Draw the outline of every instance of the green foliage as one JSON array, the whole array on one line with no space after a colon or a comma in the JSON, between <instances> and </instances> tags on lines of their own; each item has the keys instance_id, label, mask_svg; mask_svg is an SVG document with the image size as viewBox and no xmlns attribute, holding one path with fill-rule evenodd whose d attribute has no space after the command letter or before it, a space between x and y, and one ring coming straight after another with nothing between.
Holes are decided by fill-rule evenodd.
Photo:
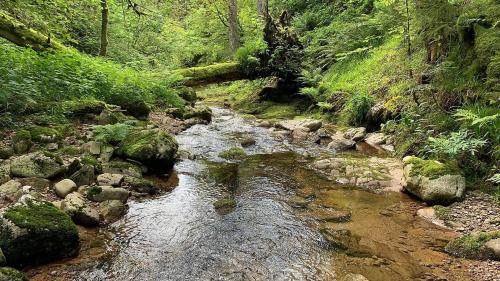
<instances>
[{"instance_id":1,"label":"green foliage","mask_svg":"<svg viewBox=\"0 0 500 281\"><path fill-rule=\"evenodd\" d=\"M432 207L435 211L435 214L438 219L445 221L449 219L450 215L450 209L447 207L445 207L440 205L436 205Z\"/></svg>"},{"instance_id":2,"label":"green foliage","mask_svg":"<svg viewBox=\"0 0 500 281\"><path fill-rule=\"evenodd\" d=\"M474 234L468 234L456 239L449 242L445 249L449 253L455 256L467 258L478 259L483 259L488 258L490 253L485 251L484 244L491 239L495 239L500 237L500 231L495 231L491 232L482 232Z\"/></svg>"},{"instance_id":3,"label":"green foliage","mask_svg":"<svg viewBox=\"0 0 500 281\"><path fill-rule=\"evenodd\" d=\"M461 131L459 132L452 132L449 136L439 137L429 137L429 143L427 149L430 154L438 158L443 159L452 159L461 158L467 155L473 156L477 153L479 149L486 145L487 142L484 140L471 137L467 131Z\"/></svg>"},{"instance_id":4,"label":"green foliage","mask_svg":"<svg viewBox=\"0 0 500 281\"><path fill-rule=\"evenodd\" d=\"M127 136L131 128L128 124L118 123L117 124L98 126L93 126L94 139L97 141L102 143L117 144L123 141Z\"/></svg>"},{"instance_id":5,"label":"green foliage","mask_svg":"<svg viewBox=\"0 0 500 281\"><path fill-rule=\"evenodd\" d=\"M370 95L366 94L355 94L350 97L347 103L346 103L342 112L342 116L346 123L353 126L357 126L361 125L365 122L367 114L374 102L374 97Z\"/></svg>"},{"instance_id":6,"label":"green foliage","mask_svg":"<svg viewBox=\"0 0 500 281\"><path fill-rule=\"evenodd\" d=\"M25 274L13 268L7 267L0 267L0 281L28 281L28 279Z\"/></svg>"},{"instance_id":7,"label":"green foliage","mask_svg":"<svg viewBox=\"0 0 500 281\"><path fill-rule=\"evenodd\" d=\"M261 59L260 59L267 50L266 43L258 41L260 42L252 42L252 44L246 44L238 49L236 53L236 60L238 61L240 69L247 75L251 78L260 74L264 71Z\"/></svg>"},{"instance_id":8,"label":"green foliage","mask_svg":"<svg viewBox=\"0 0 500 281\"><path fill-rule=\"evenodd\" d=\"M246 152L241 148L237 147L234 147L227 150L223 151L219 153L219 157L230 160L240 160L246 156Z\"/></svg>"},{"instance_id":9,"label":"green foliage","mask_svg":"<svg viewBox=\"0 0 500 281\"><path fill-rule=\"evenodd\" d=\"M416 157L412 157L404 162L407 164L412 164L412 170L411 176L416 176L420 175L434 179L444 175L452 175L461 174L461 173L456 164L452 162L443 163L433 160L426 160Z\"/></svg>"}]
</instances>

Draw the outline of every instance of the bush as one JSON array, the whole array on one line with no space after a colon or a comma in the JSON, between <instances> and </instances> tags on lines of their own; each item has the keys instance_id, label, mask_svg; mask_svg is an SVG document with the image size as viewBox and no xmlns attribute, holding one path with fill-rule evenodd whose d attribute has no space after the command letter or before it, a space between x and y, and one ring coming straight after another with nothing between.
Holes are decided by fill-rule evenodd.
<instances>
[{"instance_id":1,"label":"bush","mask_svg":"<svg viewBox=\"0 0 500 281\"><path fill-rule=\"evenodd\" d=\"M349 125L354 126L359 126L363 124L366 120L366 116L368 112L374 103L374 97L368 94L353 94L349 99L343 109L341 113L344 121Z\"/></svg>"},{"instance_id":2,"label":"bush","mask_svg":"<svg viewBox=\"0 0 500 281\"><path fill-rule=\"evenodd\" d=\"M459 132L453 132L449 135L441 137L429 137L429 143L427 147L427 151L432 155L440 159L454 159L458 158L460 159L468 155L474 156L478 151L482 147L487 143L485 140L480 139L471 137L469 133L465 131L461 131Z\"/></svg>"},{"instance_id":3,"label":"bush","mask_svg":"<svg viewBox=\"0 0 500 281\"><path fill-rule=\"evenodd\" d=\"M255 77L262 73L263 70L260 58L266 51L267 47L266 47L265 43L257 42L251 42L253 43L248 43L238 49L236 53L236 59L239 64L240 68L242 72L251 77Z\"/></svg>"},{"instance_id":4,"label":"bush","mask_svg":"<svg viewBox=\"0 0 500 281\"><path fill-rule=\"evenodd\" d=\"M130 126L122 123L117 123L119 124L99 126L94 126L94 139L99 142L115 145L123 141L127 136L130 130Z\"/></svg>"}]
</instances>

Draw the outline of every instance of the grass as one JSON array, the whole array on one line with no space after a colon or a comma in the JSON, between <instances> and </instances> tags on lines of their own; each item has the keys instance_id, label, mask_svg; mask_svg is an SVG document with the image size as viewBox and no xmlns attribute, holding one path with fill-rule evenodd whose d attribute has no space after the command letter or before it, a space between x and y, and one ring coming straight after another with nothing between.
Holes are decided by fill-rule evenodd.
<instances>
[{"instance_id":1,"label":"grass","mask_svg":"<svg viewBox=\"0 0 500 281\"><path fill-rule=\"evenodd\" d=\"M240 160L242 159L246 156L246 152L244 150L244 149L238 147L234 147L227 150L223 151L219 153L219 157L229 160Z\"/></svg>"},{"instance_id":2,"label":"grass","mask_svg":"<svg viewBox=\"0 0 500 281\"><path fill-rule=\"evenodd\" d=\"M500 238L500 231L495 231L491 232L484 232L472 234L468 234L449 242L445 249L449 253L455 256L474 259L484 259L489 258L490 254L486 251L484 246L486 242L493 239Z\"/></svg>"},{"instance_id":3,"label":"grass","mask_svg":"<svg viewBox=\"0 0 500 281\"><path fill-rule=\"evenodd\" d=\"M441 220L445 221L449 219L450 215L450 209L447 207L445 207L440 205L436 205L432 207L434 209L436 217Z\"/></svg>"}]
</instances>

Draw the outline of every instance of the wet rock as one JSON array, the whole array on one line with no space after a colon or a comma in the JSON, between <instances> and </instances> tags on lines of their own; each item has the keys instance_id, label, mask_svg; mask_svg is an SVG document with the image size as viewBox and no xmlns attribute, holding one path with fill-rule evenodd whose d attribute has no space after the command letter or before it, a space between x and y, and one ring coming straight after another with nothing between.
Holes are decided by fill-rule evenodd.
<instances>
[{"instance_id":1,"label":"wet rock","mask_svg":"<svg viewBox=\"0 0 500 281\"><path fill-rule=\"evenodd\" d=\"M275 124L275 127L278 129L283 129L288 131L292 131L299 126L300 122L301 121L293 120L284 120Z\"/></svg>"},{"instance_id":2,"label":"wet rock","mask_svg":"<svg viewBox=\"0 0 500 281\"><path fill-rule=\"evenodd\" d=\"M314 132L320 129L323 125L322 121L318 120L307 119L300 122L300 126L303 127L308 128L310 132Z\"/></svg>"},{"instance_id":3,"label":"wet rock","mask_svg":"<svg viewBox=\"0 0 500 281\"><path fill-rule=\"evenodd\" d=\"M105 173L98 176L97 179L98 184L102 186L113 186L115 187L120 186L124 179L124 176L121 174L115 174Z\"/></svg>"},{"instance_id":4,"label":"wet rock","mask_svg":"<svg viewBox=\"0 0 500 281\"><path fill-rule=\"evenodd\" d=\"M64 180L57 182L54 186L54 190L58 197L59 196L60 198L64 198L69 194L77 190L77 186L75 182L70 179L64 179Z\"/></svg>"},{"instance_id":5,"label":"wet rock","mask_svg":"<svg viewBox=\"0 0 500 281\"><path fill-rule=\"evenodd\" d=\"M328 149L335 150L333 151L339 152L344 151L350 149L354 147L356 143L353 141L349 139L344 138L343 134L339 133L334 134L336 135L331 136L331 141L328 145Z\"/></svg>"},{"instance_id":6,"label":"wet rock","mask_svg":"<svg viewBox=\"0 0 500 281\"><path fill-rule=\"evenodd\" d=\"M266 120L264 120L258 123L258 125L259 127L268 128L272 127L273 125L270 121Z\"/></svg>"},{"instance_id":7,"label":"wet rock","mask_svg":"<svg viewBox=\"0 0 500 281\"><path fill-rule=\"evenodd\" d=\"M61 203L60 208L69 215L75 223L80 225L87 226L97 226L99 223L99 213L94 207L90 206L90 202L87 202L83 195L77 192L74 192L67 195Z\"/></svg>"},{"instance_id":8,"label":"wet rock","mask_svg":"<svg viewBox=\"0 0 500 281\"><path fill-rule=\"evenodd\" d=\"M15 180L11 180L6 183L0 185L0 197L5 200L9 202L15 202L23 195L22 184L19 182Z\"/></svg>"},{"instance_id":9,"label":"wet rock","mask_svg":"<svg viewBox=\"0 0 500 281\"><path fill-rule=\"evenodd\" d=\"M125 215L127 211L127 206L119 200L108 200L110 201L105 201L100 203L99 208L99 212L101 216L101 220L106 224L112 223L116 221Z\"/></svg>"},{"instance_id":10,"label":"wet rock","mask_svg":"<svg viewBox=\"0 0 500 281\"><path fill-rule=\"evenodd\" d=\"M296 208L307 208L307 207L309 203L305 198L298 196L293 196L288 199L288 203L291 207Z\"/></svg>"},{"instance_id":11,"label":"wet rock","mask_svg":"<svg viewBox=\"0 0 500 281\"><path fill-rule=\"evenodd\" d=\"M0 219L1 223L0 234L0 247L3 251L7 260L10 265L22 267L23 266L44 263L59 259L75 256L79 250L79 238L77 228L69 216L48 202L25 199L23 204L20 203L6 209L2 214Z\"/></svg>"},{"instance_id":12,"label":"wet rock","mask_svg":"<svg viewBox=\"0 0 500 281\"><path fill-rule=\"evenodd\" d=\"M493 259L498 260L500 261L500 238L496 238L496 239L489 240L489 241L485 243L485 246L486 250L490 251Z\"/></svg>"},{"instance_id":13,"label":"wet rock","mask_svg":"<svg viewBox=\"0 0 500 281\"><path fill-rule=\"evenodd\" d=\"M408 157L404 159L406 165L404 168L404 178L403 185L406 190L429 204L439 204L444 205L459 200L463 197L465 189L465 178L458 174L446 174L450 172L445 165L439 162L431 160L425 160L415 157Z\"/></svg>"},{"instance_id":14,"label":"wet rock","mask_svg":"<svg viewBox=\"0 0 500 281\"><path fill-rule=\"evenodd\" d=\"M358 240L354 237L353 237L350 231L346 229L341 229L322 228L320 231L325 239L326 240L335 248L342 250L346 250L352 247L357 244Z\"/></svg>"},{"instance_id":15,"label":"wet rock","mask_svg":"<svg viewBox=\"0 0 500 281\"><path fill-rule=\"evenodd\" d=\"M316 208L314 209L313 210L313 215L318 219L322 221L329 222L340 223L347 222L351 220L351 212L347 210L336 210L332 208Z\"/></svg>"},{"instance_id":16,"label":"wet rock","mask_svg":"<svg viewBox=\"0 0 500 281\"><path fill-rule=\"evenodd\" d=\"M135 177L125 176L123 182L123 186L127 188L136 192L142 193L146 193L151 195L159 193L160 189L159 187L152 182L143 178L139 178Z\"/></svg>"},{"instance_id":17,"label":"wet rock","mask_svg":"<svg viewBox=\"0 0 500 281\"><path fill-rule=\"evenodd\" d=\"M16 269L8 267L0 267L0 281L28 281L28 279L25 274L21 272Z\"/></svg>"},{"instance_id":18,"label":"wet rock","mask_svg":"<svg viewBox=\"0 0 500 281\"><path fill-rule=\"evenodd\" d=\"M78 186L90 185L90 184L94 183L96 178L95 175L95 169L93 166L89 165L82 165L82 167L76 172L72 174L69 178L70 179Z\"/></svg>"},{"instance_id":19,"label":"wet rock","mask_svg":"<svg viewBox=\"0 0 500 281\"><path fill-rule=\"evenodd\" d=\"M164 171L170 168L174 165L175 157L178 147L178 145L174 137L168 133L161 130L142 130L129 133L116 152L116 154L139 162L143 164L154 171Z\"/></svg>"},{"instance_id":20,"label":"wet rock","mask_svg":"<svg viewBox=\"0 0 500 281\"><path fill-rule=\"evenodd\" d=\"M11 175L18 177L25 177L52 178L64 172L64 168L62 164L58 159L53 156L45 154L41 152L37 152L28 154L17 157L12 158L11 167Z\"/></svg>"},{"instance_id":21,"label":"wet rock","mask_svg":"<svg viewBox=\"0 0 500 281\"><path fill-rule=\"evenodd\" d=\"M110 186L87 186L79 189L79 192L84 194L89 200L96 202L101 202L111 200L119 200L124 203L129 199L130 193L129 191L123 188L114 188Z\"/></svg>"},{"instance_id":22,"label":"wet rock","mask_svg":"<svg viewBox=\"0 0 500 281\"><path fill-rule=\"evenodd\" d=\"M366 135L365 142L373 146L378 146L386 143L387 137L385 134L381 133L370 133Z\"/></svg>"},{"instance_id":23,"label":"wet rock","mask_svg":"<svg viewBox=\"0 0 500 281\"><path fill-rule=\"evenodd\" d=\"M142 177L142 171L141 167L135 164L129 162L121 161L112 161L108 163L104 163L102 169L104 173L119 174L127 175L128 176L135 177L139 178Z\"/></svg>"},{"instance_id":24,"label":"wet rock","mask_svg":"<svg viewBox=\"0 0 500 281\"><path fill-rule=\"evenodd\" d=\"M281 121L276 124L275 125L276 128L290 131L294 131L295 129L302 128L303 131L314 132L318 130L322 127L322 121L309 119L304 119L306 120L285 120Z\"/></svg>"},{"instance_id":25,"label":"wet rock","mask_svg":"<svg viewBox=\"0 0 500 281\"><path fill-rule=\"evenodd\" d=\"M362 127L358 127L360 128L352 128L347 130L344 134L344 138L349 139L356 142L360 141L364 139L367 133L366 132L366 128Z\"/></svg>"},{"instance_id":26,"label":"wet rock","mask_svg":"<svg viewBox=\"0 0 500 281\"><path fill-rule=\"evenodd\" d=\"M247 137L243 138L240 142L241 146L244 147L248 147L252 146L256 144L256 140L254 138L250 137Z\"/></svg>"}]
</instances>

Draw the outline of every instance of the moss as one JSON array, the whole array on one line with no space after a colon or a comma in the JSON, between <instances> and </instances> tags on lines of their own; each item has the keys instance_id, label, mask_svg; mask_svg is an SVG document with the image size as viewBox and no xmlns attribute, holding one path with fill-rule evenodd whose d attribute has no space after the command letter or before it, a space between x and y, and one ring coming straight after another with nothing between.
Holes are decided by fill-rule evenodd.
<instances>
[{"instance_id":1,"label":"moss","mask_svg":"<svg viewBox=\"0 0 500 281\"><path fill-rule=\"evenodd\" d=\"M99 163L98 161L95 157L91 156L85 156L80 159L80 160L82 164L86 165L95 166L99 165Z\"/></svg>"},{"instance_id":2,"label":"moss","mask_svg":"<svg viewBox=\"0 0 500 281\"><path fill-rule=\"evenodd\" d=\"M15 269L8 267L1 267L0 270L0 281L28 281L28 279L25 274Z\"/></svg>"},{"instance_id":3,"label":"moss","mask_svg":"<svg viewBox=\"0 0 500 281\"><path fill-rule=\"evenodd\" d=\"M82 152L81 149L81 148L73 146L65 146L61 148L59 148L55 153L61 156L67 155L70 156L74 156L78 155Z\"/></svg>"},{"instance_id":4,"label":"moss","mask_svg":"<svg viewBox=\"0 0 500 281\"><path fill-rule=\"evenodd\" d=\"M475 259L485 259L490 258L490 253L486 250L484 246L488 241L493 239L500 238L500 231L495 231L491 232L484 232L472 234L468 234L449 242L445 248L446 252L454 256Z\"/></svg>"},{"instance_id":5,"label":"moss","mask_svg":"<svg viewBox=\"0 0 500 281\"><path fill-rule=\"evenodd\" d=\"M206 66L189 68L185 69L180 69L173 72L186 78L186 80L202 80L221 76L233 73L239 73L240 71L238 63L232 62L230 63L222 63Z\"/></svg>"},{"instance_id":6,"label":"moss","mask_svg":"<svg viewBox=\"0 0 500 281\"><path fill-rule=\"evenodd\" d=\"M234 147L227 150L223 151L219 153L219 157L230 160L240 160L246 156L246 155L245 151L241 148L237 147Z\"/></svg>"},{"instance_id":7,"label":"moss","mask_svg":"<svg viewBox=\"0 0 500 281\"><path fill-rule=\"evenodd\" d=\"M433 160L424 160L420 158L416 157L412 157L404 162L405 164L409 164L413 165L411 171L410 176L424 176L433 179L446 175L456 175L461 173L457 165L451 162L443 163Z\"/></svg>"},{"instance_id":8,"label":"moss","mask_svg":"<svg viewBox=\"0 0 500 281\"><path fill-rule=\"evenodd\" d=\"M91 196L89 197L95 196L101 193L102 192L102 188L98 186L91 186L87 191L87 196Z\"/></svg>"},{"instance_id":9,"label":"moss","mask_svg":"<svg viewBox=\"0 0 500 281\"><path fill-rule=\"evenodd\" d=\"M449 219L450 213L450 209L447 207L446 207L439 205L434 205L433 208L435 212L436 217L441 220L443 220L445 221Z\"/></svg>"},{"instance_id":10,"label":"moss","mask_svg":"<svg viewBox=\"0 0 500 281\"><path fill-rule=\"evenodd\" d=\"M197 94L195 90L193 88L189 87L182 87L178 89L177 88L177 93L181 98L190 103L195 103L197 99Z\"/></svg>"},{"instance_id":11,"label":"moss","mask_svg":"<svg viewBox=\"0 0 500 281\"><path fill-rule=\"evenodd\" d=\"M106 104L101 101L93 99L84 99L80 100L65 101L61 105L66 115L72 117L76 117L83 116L87 114L99 114L106 108Z\"/></svg>"},{"instance_id":12,"label":"moss","mask_svg":"<svg viewBox=\"0 0 500 281\"><path fill-rule=\"evenodd\" d=\"M30 133L33 141L41 143L54 142L61 139L62 135L59 131L55 129L50 127L34 126L30 128Z\"/></svg>"},{"instance_id":13,"label":"moss","mask_svg":"<svg viewBox=\"0 0 500 281\"><path fill-rule=\"evenodd\" d=\"M215 209L228 209L236 207L237 203L233 198L224 198L218 200L213 204Z\"/></svg>"},{"instance_id":14,"label":"moss","mask_svg":"<svg viewBox=\"0 0 500 281\"><path fill-rule=\"evenodd\" d=\"M21 130L16 132L12 140L14 143L21 142L30 142L32 141L32 137L30 132L26 130Z\"/></svg>"}]
</instances>

